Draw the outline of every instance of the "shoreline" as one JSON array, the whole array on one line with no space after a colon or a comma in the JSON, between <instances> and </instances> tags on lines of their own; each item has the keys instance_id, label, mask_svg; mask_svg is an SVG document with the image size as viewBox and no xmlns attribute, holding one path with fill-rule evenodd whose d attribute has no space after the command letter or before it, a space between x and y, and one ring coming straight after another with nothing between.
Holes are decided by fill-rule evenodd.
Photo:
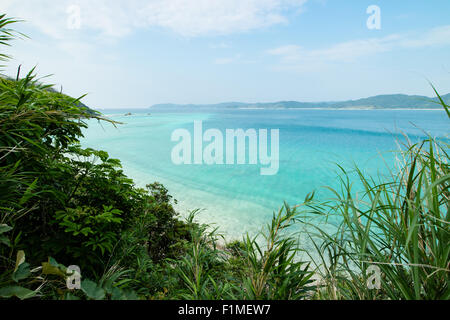
<instances>
[{"instance_id":1,"label":"shoreline","mask_svg":"<svg viewBox=\"0 0 450 320\"><path fill-rule=\"evenodd\" d=\"M389 111L442 111L444 110L438 108L434 109L430 109L408 108L356 108L358 107L352 108L351 107L345 108L291 108L260 108L254 107L256 108L236 108L239 110L322 110L345 111L384 111L382 110Z\"/></svg>"},{"instance_id":2,"label":"shoreline","mask_svg":"<svg viewBox=\"0 0 450 320\"><path fill-rule=\"evenodd\" d=\"M229 198L181 184L170 179L161 177L152 172L144 172L135 168L128 163L122 162L125 174L132 179L138 187L144 187L147 183L160 182L168 189L169 193L178 203L173 205L176 212L179 213L179 218L184 219L188 217L189 213L196 209L200 210L196 215L194 220L198 223L208 225L210 232L216 228L218 232L217 244L223 247L228 243L235 241L242 241L244 236L248 233L252 237L258 234L258 243L263 249L265 245L264 238L257 233L266 230L266 226L270 223L274 211L278 211L281 207L274 209L270 209L247 200L238 200ZM315 248L310 238L305 225L298 225L292 231L297 239L300 251L297 254L297 259L307 262L311 262L320 256L315 252ZM315 257L312 260L308 253ZM256 212L258 216L253 215ZM318 221L318 225L322 224Z\"/></svg>"},{"instance_id":3,"label":"shoreline","mask_svg":"<svg viewBox=\"0 0 450 320\"><path fill-rule=\"evenodd\" d=\"M187 111L193 111L203 113L206 111L214 113L214 111L245 110L266 110L275 111L290 110L288 111L297 110L306 110L311 111L316 110L325 111L329 110L330 111L439 111L444 112L444 110L439 108L432 109L416 108L267 108L247 107L249 108L241 107L236 108L228 108L206 109L182 109L182 108L175 110L162 110L164 109L152 110L159 113L175 113ZM117 108L120 112L115 113L101 114L106 117L111 117L122 116L131 117L135 115L143 115L151 117L152 115L147 114L151 111L151 109L147 108L137 109L123 109ZM116 110L114 109L99 109L100 112L106 111L110 112ZM130 115L126 115L122 113L128 111L126 110L135 111Z\"/></svg>"},{"instance_id":4,"label":"shoreline","mask_svg":"<svg viewBox=\"0 0 450 320\"><path fill-rule=\"evenodd\" d=\"M268 223L267 218L271 217L273 210L258 204L248 201L230 198L182 184L171 179L163 177L154 172L149 171L145 172L139 169L134 167L128 162L122 162L124 173L135 181L136 186L144 188L146 184L156 182L162 183L168 190L170 195L177 200L177 204L173 203L174 209L180 214L180 218L186 218L193 210L199 210L195 218L198 223L209 225L212 228L218 227L219 233L223 235L226 241L229 242L236 240L241 240L243 235L247 232L254 234L259 231ZM254 215L247 213L257 212L261 213L259 222L255 225ZM235 214L237 209L239 209L239 213Z\"/></svg>"}]
</instances>

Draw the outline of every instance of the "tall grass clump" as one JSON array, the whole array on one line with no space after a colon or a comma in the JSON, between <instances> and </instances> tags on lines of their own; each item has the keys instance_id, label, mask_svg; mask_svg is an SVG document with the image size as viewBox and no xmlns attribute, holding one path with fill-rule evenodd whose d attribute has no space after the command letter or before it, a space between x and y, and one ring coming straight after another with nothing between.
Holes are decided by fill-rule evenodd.
<instances>
[{"instance_id":1,"label":"tall grass clump","mask_svg":"<svg viewBox=\"0 0 450 320\"><path fill-rule=\"evenodd\" d=\"M313 272L309 268L309 264L298 260L298 254L300 250L295 233L292 233L291 228L297 221L299 213L296 208L291 208L286 204L276 213L274 213L271 221L262 232L253 237L247 235L244 239L244 254L247 273L243 280L244 298L252 300L295 300L304 299L309 296L310 291L314 290L312 283ZM262 243L266 246L261 246L259 239L263 238Z\"/></svg>"},{"instance_id":2,"label":"tall grass clump","mask_svg":"<svg viewBox=\"0 0 450 320\"><path fill-rule=\"evenodd\" d=\"M214 227L211 231L211 226L194 224L192 214L188 219L188 225L192 225L190 248L182 259L171 262L175 266L175 272L181 282L175 297L185 299L206 300L229 299L252 300L297 300L310 298L315 289L312 278L314 274L309 268L309 264L298 260L298 254L300 250L295 234L291 229L297 221L299 212L285 204L279 211L274 213L271 222L262 230L254 236L245 235L242 241L235 241L224 246L218 244L219 235Z\"/></svg>"},{"instance_id":3,"label":"tall grass clump","mask_svg":"<svg viewBox=\"0 0 450 320\"><path fill-rule=\"evenodd\" d=\"M414 143L407 139L399 153L398 168L389 178L372 178L356 168L357 181L363 185L363 192L356 195L350 175L343 169L340 179L341 190L330 189L334 195L334 199L310 206L310 212L342 221L334 234L329 234L320 228L313 226L317 231L311 236L321 259L315 261L322 278L323 287L317 292L316 298L343 299L450 299L449 277L450 271L449 187L450 177L449 173L448 140L428 136L422 141ZM378 267L381 272L381 288L377 290L370 286L371 277ZM450 120L449 108L438 95L440 101Z\"/></svg>"},{"instance_id":4,"label":"tall grass clump","mask_svg":"<svg viewBox=\"0 0 450 320\"><path fill-rule=\"evenodd\" d=\"M187 224L191 226L189 231L191 236L191 241L185 255L178 261L172 261L176 265L175 272L181 283L181 289L175 296L179 298L193 300L218 300L233 297L233 285L227 281L223 266L225 262L225 257L224 252L219 249L217 242L221 235L217 233L217 228L211 229L209 225L193 223L195 216L198 212L198 210L191 212L187 219Z\"/></svg>"}]
</instances>

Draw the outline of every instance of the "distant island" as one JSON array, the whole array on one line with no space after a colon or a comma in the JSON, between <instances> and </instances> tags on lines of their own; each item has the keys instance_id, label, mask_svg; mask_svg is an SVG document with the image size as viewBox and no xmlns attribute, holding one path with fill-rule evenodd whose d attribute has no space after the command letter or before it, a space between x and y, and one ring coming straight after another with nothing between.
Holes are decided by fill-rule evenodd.
<instances>
[{"instance_id":1,"label":"distant island","mask_svg":"<svg viewBox=\"0 0 450 320\"><path fill-rule=\"evenodd\" d=\"M310 102L284 101L268 103L253 103L231 102L212 104L203 104L199 105L193 104L157 104L150 107L152 109L193 109L221 109L225 108L248 109L305 109L314 108L321 109L325 108L334 109L442 109L438 99L425 96L415 95L393 94L391 95L381 95L355 100L327 102ZM450 102L450 93L441 97L448 105Z\"/></svg>"}]
</instances>

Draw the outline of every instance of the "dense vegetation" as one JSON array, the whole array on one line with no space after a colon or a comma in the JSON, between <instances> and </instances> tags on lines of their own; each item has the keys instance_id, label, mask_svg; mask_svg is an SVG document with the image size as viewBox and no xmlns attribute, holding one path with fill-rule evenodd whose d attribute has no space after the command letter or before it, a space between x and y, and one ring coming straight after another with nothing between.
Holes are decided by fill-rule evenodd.
<instances>
[{"instance_id":1,"label":"dense vegetation","mask_svg":"<svg viewBox=\"0 0 450 320\"><path fill-rule=\"evenodd\" d=\"M245 235L242 240L219 246L220 235L217 230L195 222L195 211L183 222L172 207L172 198L160 183L152 183L145 189L138 188L123 173L119 160L111 159L106 152L83 148L78 144L87 119L112 122L80 104L80 99L74 99L39 83L33 70L22 76L19 68L16 79L0 78L0 298L23 299L446 299L450 298L449 277L449 189L448 144L430 137L418 144L407 144L401 153L403 160L397 172L388 180L377 181L357 171L366 192L356 198L347 174L343 170L341 190L335 190L336 199L318 203L310 194L303 204L292 207L286 204L279 210L261 233L255 236ZM309 263L298 261L299 245L292 227L296 224L311 225L310 237L317 249ZM334 234L328 234L314 224L314 219L339 214L341 223ZM69 290L66 285L68 265L80 265L82 278L81 290ZM0 45L7 45L17 35L7 27L15 21L0 14ZM367 285L370 276L366 271L372 264L380 267L382 273L380 290L370 290ZM442 99L441 105L448 111L448 107ZM0 54L2 60L9 58Z\"/></svg>"}]
</instances>

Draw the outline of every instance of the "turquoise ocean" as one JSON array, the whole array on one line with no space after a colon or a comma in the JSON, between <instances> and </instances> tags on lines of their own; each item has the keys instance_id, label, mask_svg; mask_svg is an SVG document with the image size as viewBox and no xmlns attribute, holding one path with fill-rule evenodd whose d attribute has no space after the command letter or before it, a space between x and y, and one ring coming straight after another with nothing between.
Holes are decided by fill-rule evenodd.
<instances>
[{"instance_id":1,"label":"turquoise ocean","mask_svg":"<svg viewBox=\"0 0 450 320\"><path fill-rule=\"evenodd\" d=\"M322 186L338 187L339 170L337 163L350 172L356 165L367 173L373 175L388 173L387 167L395 168L398 141L404 139L402 134L407 134L412 141L419 139L427 133L433 136L448 138L449 130L448 119L444 111L438 110L323 110L303 109L263 110L235 109L188 112L184 110L167 112L141 109L103 111L110 119L124 123L116 127L104 122L88 121L89 128L84 131L83 146L107 151L111 157L121 159L126 174L133 178L139 187L155 181L163 183L178 202L176 209L184 216L194 209L202 209L197 218L201 222L213 224L229 239L240 239L245 232L256 232L269 222L273 212L279 210L285 201L292 206L302 203L307 194L315 190L317 198L324 199L331 194ZM260 176L260 165L174 165L171 160L172 148L178 143L170 141L173 130L184 128L193 133L194 120L202 120L204 131L211 128L220 129L225 136L225 129L279 129L279 172L272 176ZM129 111L133 115L125 116Z\"/></svg>"}]
</instances>

